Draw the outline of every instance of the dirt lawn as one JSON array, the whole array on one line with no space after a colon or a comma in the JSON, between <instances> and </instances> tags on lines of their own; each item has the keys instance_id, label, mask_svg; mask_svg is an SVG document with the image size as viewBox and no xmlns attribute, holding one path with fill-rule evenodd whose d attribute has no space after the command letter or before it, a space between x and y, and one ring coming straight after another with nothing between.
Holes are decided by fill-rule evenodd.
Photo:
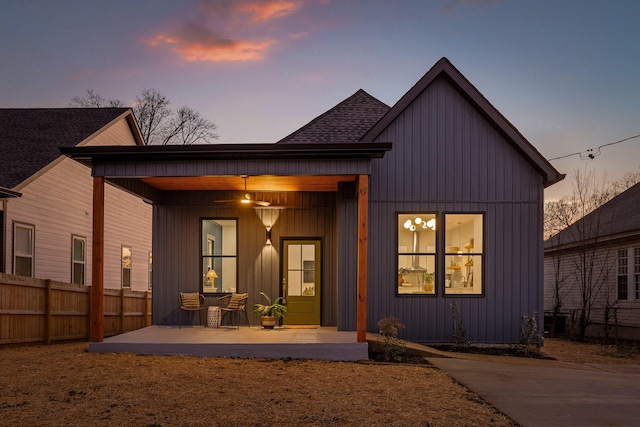
<instances>
[{"instance_id":1,"label":"dirt lawn","mask_svg":"<svg viewBox=\"0 0 640 427\"><path fill-rule=\"evenodd\" d=\"M397 426L511 426L515 424L476 395L453 381L447 375L428 365L369 364L314 361L204 358L172 356L137 356L129 354L98 354L86 352L87 343L0 349L0 391L0 425L63 425L208 426L336 425ZM581 360L592 361L603 347L546 340L545 352L566 361L580 353ZM599 354L597 363L627 363L628 359ZM640 363L639 357L630 363Z\"/></svg>"}]
</instances>

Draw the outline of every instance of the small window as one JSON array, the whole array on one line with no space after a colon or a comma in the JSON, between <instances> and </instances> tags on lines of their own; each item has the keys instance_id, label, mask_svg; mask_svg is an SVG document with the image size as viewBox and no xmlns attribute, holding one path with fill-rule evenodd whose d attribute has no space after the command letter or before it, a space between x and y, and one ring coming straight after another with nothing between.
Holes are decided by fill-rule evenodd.
<instances>
[{"instance_id":1,"label":"small window","mask_svg":"<svg viewBox=\"0 0 640 427\"><path fill-rule=\"evenodd\" d=\"M628 253L627 249L623 249L618 251L617 269L617 300L627 300L629 296L628 293Z\"/></svg>"},{"instance_id":2,"label":"small window","mask_svg":"<svg viewBox=\"0 0 640 427\"><path fill-rule=\"evenodd\" d=\"M81 285L85 285L86 245L86 238L77 236L72 236L72 263L71 278L72 283Z\"/></svg>"},{"instance_id":3,"label":"small window","mask_svg":"<svg viewBox=\"0 0 640 427\"><path fill-rule=\"evenodd\" d=\"M233 293L237 291L237 219L203 219L201 225L202 278L202 293Z\"/></svg>"},{"instance_id":4,"label":"small window","mask_svg":"<svg viewBox=\"0 0 640 427\"><path fill-rule=\"evenodd\" d=\"M131 288L131 277L132 255L132 251L130 247L123 246L122 249L121 275L121 284L123 288Z\"/></svg>"},{"instance_id":5,"label":"small window","mask_svg":"<svg viewBox=\"0 0 640 427\"><path fill-rule=\"evenodd\" d=\"M635 290L635 299L640 301L640 248L634 248L634 268Z\"/></svg>"},{"instance_id":6,"label":"small window","mask_svg":"<svg viewBox=\"0 0 640 427\"><path fill-rule=\"evenodd\" d=\"M13 274L23 276L34 277L34 238L35 230L34 226L16 223L14 226L14 237L13 248L14 252L13 263Z\"/></svg>"},{"instance_id":7,"label":"small window","mask_svg":"<svg viewBox=\"0 0 640 427\"><path fill-rule=\"evenodd\" d=\"M153 269L152 258L152 253L150 250L148 260L148 289L151 290L152 288Z\"/></svg>"},{"instance_id":8,"label":"small window","mask_svg":"<svg viewBox=\"0 0 640 427\"><path fill-rule=\"evenodd\" d=\"M444 237L445 248L445 295L481 295L483 291L482 275L483 267L483 214L445 214Z\"/></svg>"},{"instance_id":9,"label":"small window","mask_svg":"<svg viewBox=\"0 0 640 427\"><path fill-rule=\"evenodd\" d=\"M397 223L397 265L398 269L397 294L426 295L435 295L436 259L436 213L424 213L406 213L398 214Z\"/></svg>"}]
</instances>

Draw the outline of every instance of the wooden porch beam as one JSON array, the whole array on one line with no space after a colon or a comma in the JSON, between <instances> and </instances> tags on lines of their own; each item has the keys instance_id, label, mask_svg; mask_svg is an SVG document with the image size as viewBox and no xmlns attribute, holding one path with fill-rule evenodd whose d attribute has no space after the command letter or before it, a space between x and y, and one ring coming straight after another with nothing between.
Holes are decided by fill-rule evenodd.
<instances>
[{"instance_id":1,"label":"wooden porch beam","mask_svg":"<svg viewBox=\"0 0 640 427\"><path fill-rule=\"evenodd\" d=\"M356 325L357 333L357 342L366 342L366 318L367 306L366 302L367 292L367 259L368 247L367 243L368 239L368 175L358 175L358 253L357 276L357 321Z\"/></svg>"},{"instance_id":2,"label":"wooden porch beam","mask_svg":"<svg viewBox=\"0 0 640 427\"><path fill-rule=\"evenodd\" d=\"M90 342L102 342L104 338L104 212L105 192L104 177L93 177L93 221L92 244L92 280L91 293L90 316Z\"/></svg>"}]
</instances>

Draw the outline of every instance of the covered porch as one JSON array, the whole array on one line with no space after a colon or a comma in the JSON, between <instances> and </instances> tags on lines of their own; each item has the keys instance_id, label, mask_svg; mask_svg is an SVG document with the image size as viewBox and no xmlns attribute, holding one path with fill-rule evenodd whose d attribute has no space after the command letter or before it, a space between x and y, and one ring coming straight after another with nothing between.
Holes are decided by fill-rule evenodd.
<instances>
[{"instance_id":1,"label":"covered porch","mask_svg":"<svg viewBox=\"0 0 640 427\"><path fill-rule=\"evenodd\" d=\"M336 361L356 361L368 359L368 347L366 342L358 342L356 332L338 331L336 327L322 327L306 329L277 327L271 330L255 327L241 327L237 329L233 327L207 328L199 326L189 326L185 327L153 325L134 331L108 338L101 342L90 342L89 352L106 353L115 353L126 352L143 355L183 355L204 357L265 358L281 359L285 358L300 359L314 359Z\"/></svg>"},{"instance_id":2,"label":"covered porch","mask_svg":"<svg viewBox=\"0 0 640 427\"><path fill-rule=\"evenodd\" d=\"M320 305L322 312L320 326L336 327L336 332L351 331L355 341L366 346L368 205L368 184L372 160L383 156L391 148L389 143L352 144L224 145L200 146L76 147L62 150L64 154L90 166L94 177L94 225L92 255L92 297L91 342L100 343L104 339L101 324L103 279L102 275L104 206L104 184L109 183L139 196L154 205L153 250L153 325L171 328L177 324L178 313L177 296L179 292L202 292L203 253L200 248L200 221L209 218L233 219L238 226L237 280L232 292L249 292L249 307L258 301L263 290L273 297L282 295L282 262L278 240L311 237L321 239L326 249L322 265L326 290ZM269 201L267 206L241 207L227 204L244 196L249 200ZM273 245L265 246L265 228L272 231L274 212L280 219L273 233ZM281 336L305 335L313 333L287 330ZM118 344L128 352L135 343L131 342ZM249 175L250 189L241 179ZM173 344L189 347L189 343L181 342ZM216 334L216 339L232 335ZM267 345L286 345L279 341ZM294 357L296 349L292 354L277 357ZM253 332L253 328L247 328L246 334ZM261 342L259 334L252 337Z\"/></svg>"}]
</instances>

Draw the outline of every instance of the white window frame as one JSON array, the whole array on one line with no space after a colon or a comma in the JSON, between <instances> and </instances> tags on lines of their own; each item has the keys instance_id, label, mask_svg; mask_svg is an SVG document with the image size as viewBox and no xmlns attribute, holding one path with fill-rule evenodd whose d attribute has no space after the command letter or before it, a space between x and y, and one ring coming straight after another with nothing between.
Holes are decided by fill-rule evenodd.
<instances>
[{"instance_id":1,"label":"white window frame","mask_svg":"<svg viewBox=\"0 0 640 427\"><path fill-rule=\"evenodd\" d=\"M616 297L618 301L626 301L630 299L629 286L629 280L628 273L629 271L628 264L629 266L628 259L629 250L626 248L618 250L617 255L617 264L616 287Z\"/></svg>"},{"instance_id":2,"label":"white window frame","mask_svg":"<svg viewBox=\"0 0 640 427\"><path fill-rule=\"evenodd\" d=\"M132 286L132 247L123 245L121 248L121 287L130 289ZM128 271L128 284L125 283L125 272ZM125 250L128 250L129 254L129 258L127 263L126 257Z\"/></svg>"},{"instance_id":3,"label":"white window frame","mask_svg":"<svg viewBox=\"0 0 640 427\"><path fill-rule=\"evenodd\" d=\"M636 247L633 249L634 261L634 273L635 293L634 291L635 300L640 300L640 247Z\"/></svg>"},{"instance_id":4,"label":"white window frame","mask_svg":"<svg viewBox=\"0 0 640 427\"><path fill-rule=\"evenodd\" d=\"M153 270L152 251L149 251L148 254L148 290L152 290Z\"/></svg>"},{"instance_id":5,"label":"white window frame","mask_svg":"<svg viewBox=\"0 0 640 427\"><path fill-rule=\"evenodd\" d=\"M86 237L76 235L72 235L71 244L71 283L74 283L82 285L86 285L86 253L87 241ZM76 260L75 245L76 241L82 241L82 260ZM82 265L82 277L80 282L76 282L76 276L75 278L76 269L76 265Z\"/></svg>"},{"instance_id":6,"label":"white window frame","mask_svg":"<svg viewBox=\"0 0 640 427\"><path fill-rule=\"evenodd\" d=\"M34 277L35 271L35 226L28 224L13 222L13 245L12 266L12 270L13 274L19 274L16 270L17 258L26 258L31 260L30 264L30 274L26 277ZM16 246L16 237L18 228L27 230L31 233L30 248L30 253L22 253L17 251Z\"/></svg>"}]
</instances>

